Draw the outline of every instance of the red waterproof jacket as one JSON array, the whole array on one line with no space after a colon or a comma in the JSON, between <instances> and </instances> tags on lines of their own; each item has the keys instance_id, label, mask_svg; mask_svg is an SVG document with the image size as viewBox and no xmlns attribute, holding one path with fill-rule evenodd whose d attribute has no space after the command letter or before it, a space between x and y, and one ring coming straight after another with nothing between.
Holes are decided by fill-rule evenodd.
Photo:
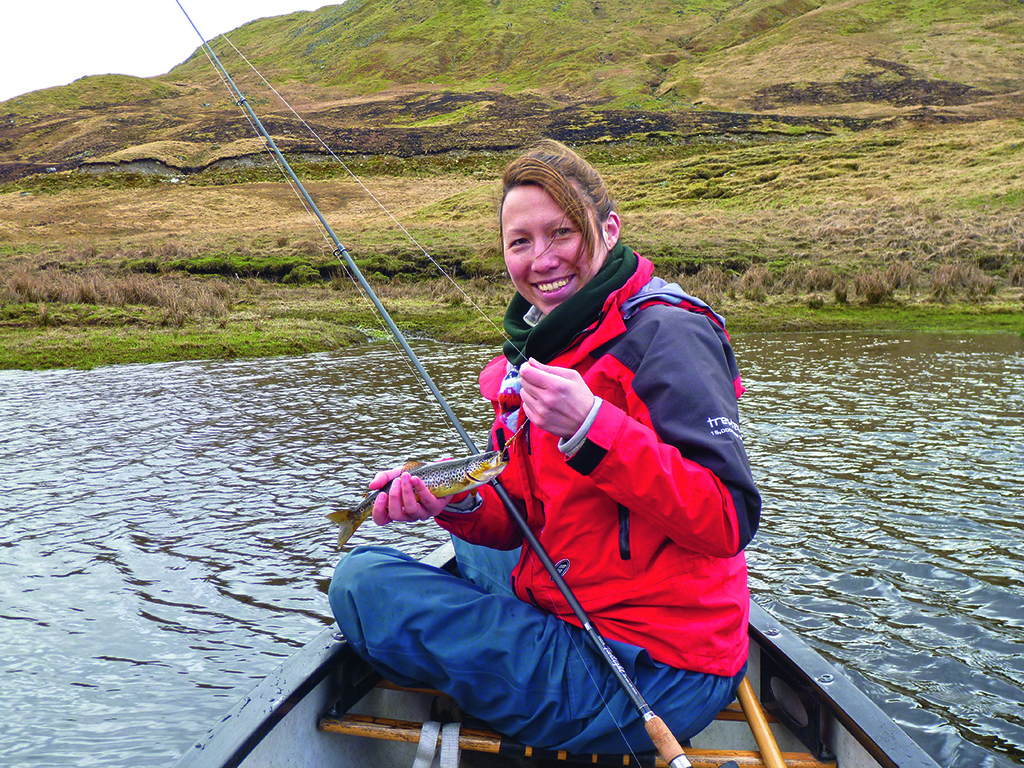
<instances>
[{"instance_id":1,"label":"red waterproof jacket","mask_svg":"<svg viewBox=\"0 0 1024 768\"><path fill-rule=\"evenodd\" d=\"M654 278L652 263L640 257L638 269L624 287L607 298L601 318L549 363L578 370L602 404L582 448L569 459L557 448L558 438L530 424L510 445L510 463L499 479L514 499L521 503L527 521L599 631L606 637L644 647L654 659L679 668L728 676L736 675L746 659L749 597L743 550L758 526L760 503L740 435L736 398L742 390L728 337L710 310ZM485 485L482 505L468 514L445 512L437 518L440 525L467 541L505 550L523 545L523 553L512 575L514 591L522 599L578 625L576 618L492 490ZM498 389L507 369L504 356L487 364L480 377L481 392L497 407ZM512 436L500 417L492 428L491 443L502 446Z\"/></svg>"}]
</instances>

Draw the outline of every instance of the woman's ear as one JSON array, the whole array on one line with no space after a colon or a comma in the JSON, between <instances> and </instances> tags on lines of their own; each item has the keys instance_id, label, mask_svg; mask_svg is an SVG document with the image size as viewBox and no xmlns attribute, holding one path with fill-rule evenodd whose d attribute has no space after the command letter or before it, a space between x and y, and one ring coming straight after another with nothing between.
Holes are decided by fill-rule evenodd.
<instances>
[{"instance_id":1,"label":"woman's ear","mask_svg":"<svg viewBox=\"0 0 1024 768\"><path fill-rule=\"evenodd\" d=\"M621 229L621 221L617 213L612 211L602 226L602 233L605 245L608 250L611 250L618 241L619 236Z\"/></svg>"}]
</instances>

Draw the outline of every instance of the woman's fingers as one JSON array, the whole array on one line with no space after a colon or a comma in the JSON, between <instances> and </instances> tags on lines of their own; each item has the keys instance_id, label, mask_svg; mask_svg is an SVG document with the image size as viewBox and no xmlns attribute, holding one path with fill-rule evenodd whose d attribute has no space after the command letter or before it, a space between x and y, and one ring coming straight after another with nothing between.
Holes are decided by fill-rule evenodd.
<instances>
[{"instance_id":1,"label":"woman's fingers","mask_svg":"<svg viewBox=\"0 0 1024 768\"><path fill-rule=\"evenodd\" d=\"M531 359L520 368L521 392L524 407L530 420L542 429L563 438L572 437L584 422L594 402L594 396L580 374L572 369L542 364Z\"/></svg>"},{"instance_id":2,"label":"woman's fingers","mask_svg":"<svg viewBox=\"0 0 1024 768\"><path fill-rule=\"evenodd\" d=\"M385 525L393 521L407 522L425 520L435 516L442 511L451 497L435 498L421 478L399 471L398 475L392 479L390 487L375 499L372 514L375 524ZM371 486L375 483L379 477L391 475L392 470L376 476Z\"/></svg>"}]
</instances>

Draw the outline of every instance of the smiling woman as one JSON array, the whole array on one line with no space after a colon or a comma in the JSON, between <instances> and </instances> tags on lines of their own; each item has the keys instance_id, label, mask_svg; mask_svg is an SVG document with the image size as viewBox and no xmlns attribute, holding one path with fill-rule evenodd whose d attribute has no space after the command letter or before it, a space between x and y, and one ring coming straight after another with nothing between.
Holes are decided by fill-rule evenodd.
<instances>
[{"instance_id":1,"label":"smiling woman","mask_svg":"<svg viewBox=\"0 0 1024 768\"><path fill-rule=\"evenodd\" d=\"M567 214L543 188L528 183L513 188L506 196L501 211L503 250L507 267L514 285L522 296L545 315L575 293L598 272L605 262L609 249L617 240L620 227L619 216L613 212L600 226L600 237L594 238L590 230L593 224L588 217L582 226L568 218Z\"/></svg>"},{"instance_id":2,"label":"smiling woman","mask_svg":"<svg viewBox=\"0 0 1024 768\"><path fill-rule=\"evenodd\" d=\"M452 695L463 709L523 743L580 753L621 753L649 748L646 713L611 667L628 670L639 690L680 741L698 733L734 695L746 669L748 596L744 550L759 525L760 501L738 430L708 427L739 422L736 398L742 390L724 322L705 305L653 275L653 265L619 241L620 223L603 180L579 155L558 143L545 140L506 166L500 220L504 259L517 291L506 312L504 354L491 361L480 376L481 392L495 410L489 444L509 452L500 483L527 522L515 524L500 490L487 484L472 494L434 498L421 480L399 468L378 473L369 486L378 492L372 514L377 525L432 519L455 536L460 575L446 574L388 548L358 548L341 560L329 591L338 626L354 649L395 682L436 687ZM582 617L594 616L617 657L616 665L603 664ZM551 569L556 567L569 589L553 589Z\"/></svg>"},{"instance_id":3,"label":"smiling woman","mask_svg":"<svg viewBox=\"0 0 1024 768\"><path fill-rule=\"evenodd\" d=\"M582 232L575 223L567 220L566 214L548 193L538 186L518 186L506 196L502 211L503 251L512 281L519 293L541 312L547 314L591 279L604 263L608 252L607 239L616 240L618 232L618 216L613 216L614 236L608 230L609 222L604 222L605 240L596 251L589 254L585 253Z\"/></svg>"},{"instance_id":4,"label":"smiling woman","mask_svg":"<svg viewBox=\"0 0 1024 768\"><path fill-rule=\"evenodd\" d=\"M503 180L504 193L500 213L502 249L512 281L519 293L542 314L546 314L574 294L595 275L605 263L609 250L618 240L621 222L603 182L588 164L573 161L572 175L580 178L576 181L553 171L551 166L529 154L508 165Z\"/></svg>"}]
</instances>

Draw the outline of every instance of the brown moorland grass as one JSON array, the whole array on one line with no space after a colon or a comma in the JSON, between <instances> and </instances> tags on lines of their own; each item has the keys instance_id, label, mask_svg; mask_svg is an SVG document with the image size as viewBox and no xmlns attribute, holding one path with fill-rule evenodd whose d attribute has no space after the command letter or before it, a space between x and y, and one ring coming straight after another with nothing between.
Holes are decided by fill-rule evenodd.
<instances>
[{"instance_id":1,"label":"brown moorland grass","mask_svg":"<svg viewBox=\"0 0 1024 768\"><path fill-rule=\"evenodd\" d=\"M855 133L828 138L691 146L652 142L579 147L607 176L622 209L626 242L655 261L661 274L716 305L736 327L763 327L769 315L772 327L878 326L934 322L935 307L974 327L1024 328L1024 123L992 120L983 124ZM221 173L166 180L57 174L0 189L0 335L70 327L219 328L215 355L230 336L261 332L299 318L332 325L378 326L293 191L270 170L235 184ZM343 168L310 166L308 189L387 305L411 328L441 337L494 341L508 291L494 231L498 174L508 154L466 153L358 165L360 184ZM5 367L20 366L16 354L0 362ZM338 343L330 333L317 343Z\"/></svg>"}]
</instances>

